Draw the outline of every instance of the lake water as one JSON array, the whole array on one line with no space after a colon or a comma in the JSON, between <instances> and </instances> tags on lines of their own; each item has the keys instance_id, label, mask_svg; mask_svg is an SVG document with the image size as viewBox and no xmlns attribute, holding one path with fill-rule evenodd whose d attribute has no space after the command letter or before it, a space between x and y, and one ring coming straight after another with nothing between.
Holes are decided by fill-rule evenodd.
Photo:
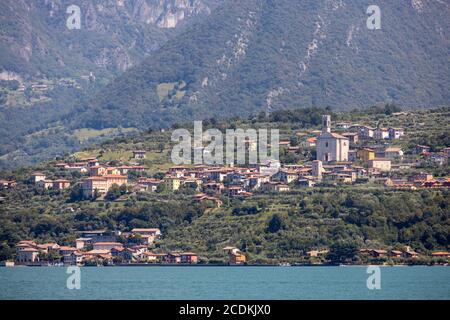
<instances>
[{"instance_id":1,"label":"lake water","mask_svg":"<svg viewBox=\"0 0 450 320\"><path fill-rule=\"evenodd\" d=\"M80 289L68 289L66 283L69 276L64 267L30 267L0 268L0 299L175 299L446 299L450 299L450 268L442 266L432 267L417 266L413 267L381 267L381 290L369 290L366 283L369 276L366 272L367 268L359 266L344 267L168 267L81 267Z\"/></svg>"}]
</instances>

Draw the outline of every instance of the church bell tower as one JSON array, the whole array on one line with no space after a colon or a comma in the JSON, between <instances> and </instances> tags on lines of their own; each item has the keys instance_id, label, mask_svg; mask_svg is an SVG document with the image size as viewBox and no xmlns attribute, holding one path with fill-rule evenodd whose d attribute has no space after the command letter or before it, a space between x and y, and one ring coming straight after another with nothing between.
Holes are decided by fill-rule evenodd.
<instances>
[{"instance_id":1,"label":"church bell tower","mask_svg":"<svg viewBox=\"0 0 450 320\"><path fill-rule=\"evenodd\" d=\"M323 115L322 118L322 133L330 133L331 131L331 116L329 115Z\"/></svg>"}]
</instances>

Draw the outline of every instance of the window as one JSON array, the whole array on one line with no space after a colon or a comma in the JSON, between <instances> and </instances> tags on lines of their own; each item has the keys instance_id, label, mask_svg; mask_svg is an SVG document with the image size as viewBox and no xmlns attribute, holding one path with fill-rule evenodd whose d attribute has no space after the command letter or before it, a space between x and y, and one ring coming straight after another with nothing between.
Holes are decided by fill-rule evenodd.
<instances>
[{"instance_id":1,"label":"window","mask_svg":"<svg viewBox=\"0 0 450 320\"><path fill-rule=\"evenodd\" d=\"M325 145L327 149L329 145L327 141Z\"/></svg>"}]
</instances>

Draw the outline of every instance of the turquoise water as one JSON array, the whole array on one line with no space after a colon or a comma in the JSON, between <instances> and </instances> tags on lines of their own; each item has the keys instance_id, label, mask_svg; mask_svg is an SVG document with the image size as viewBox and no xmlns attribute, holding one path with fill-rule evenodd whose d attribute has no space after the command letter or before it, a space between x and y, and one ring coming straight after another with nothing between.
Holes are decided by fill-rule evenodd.
<instances>
[{"instance_id":1,"label":"turquoise water","mask_svg":"<svg viewBox=\"0 0 450 320\"><path fill-rule=\"evenodd\" d=\"M370 275L366 273L366 267L201 267L154 267L89 267L81 268L81 289L67 290L66 281L69 276L64 267L46 267L0 268L0 299L165 299L345 299L450 299L450 267L381 267L381 290L367 290L366 280Z\"/></svg>"}]
</instances>

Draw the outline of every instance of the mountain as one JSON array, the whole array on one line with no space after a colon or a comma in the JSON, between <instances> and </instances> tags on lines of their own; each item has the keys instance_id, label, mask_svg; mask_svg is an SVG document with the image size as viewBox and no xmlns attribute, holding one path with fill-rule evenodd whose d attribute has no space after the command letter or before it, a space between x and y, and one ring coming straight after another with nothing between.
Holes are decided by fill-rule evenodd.
<instances>
[{"instance_id":1,"label":"mountain","mask_svg":"<svg viewBox=\"0 0 450 320\"><path fill-rule=\"evenodd\" d=\"M118 125L142 128L154 125L163 126L181 120L246 114L288 107L327 106L337 109L344 109L388 103L409 107L420 107L446 105L450 100L450 73L448 61L450 20L446 17L450 14L450 4L445 1L426 2L417 0L397 2L384 0L377 1L381 14L381 30L369 30L366 24L369 17L366 11L373 1L349 0L296 1L282 0L226 1L206 18L191 25L166 43L141 64L130 69L110 84L92 100L90 107L75 122L76 126L85 125L96 128L114 127Z\"/></svg>"},{"instance_id":2,"label":"mountain","mask_svg":"<svg viewBox=\"0 0 450 320\"><path fill-rule=\"evenodd\" d=\"M35 77L55 77L70 76L92 72L106 74L121 72L138 63L146 56L159 47L192 19L209 14L211 10L208 3L215 4L210 0L95 0L91 1L67 0L3 0L0 4L0 69L2 78L20 77L24 78ZM80 29L69 29L66 21L72 21L74 4L80 9Z\"/></svg>"},{"instance_id":3,"label":"mountain","mask_svg":"<svg viewBox=\"0 0 450 320\"><path fill-rule=\"evenodd\" d=\"M0 167L13 167L40 161L74 151L98 138L102 138L123 131L118 127L103 131L90 131L82 124L72 130L67 128L68 122L78 119L78 114L88 106L87 97L112 78L140 62L168 40L178 34L192 23L207 16L216 5L217 0L97 0L88 1L70 0L2 0L0 4ZM67 21L74 13L73 5L79 6L80 14L80 29L68 29Z\"/></svg>"},{"instance_id":4,"label":"mountain","mask_svg":"<svg viewBox=\"0 0 450 320\"><path fill-rule=\"evenodd\" d=\"M370 31L367 27L369 0L248 0L244 1L190 0L95 0L91 1L41 0L3 0L0 5L0 167L13 167L62 155L108 136L199 119L223 118L313 106L328 107L339 110L390 104L413 108L424 108L450 104L450 73L448 60L450 20L450 4L446 1L377 1L381 14L381 29ZM68 30L66 24L68 6L79 5L81 13L81 30ZM23 90L12 90L17 84L1 80L15 78L25 83ZM33 89L47 86L46 92ZM90 72L97 80L91 82Z\"/></svg>"}]
</instances>

